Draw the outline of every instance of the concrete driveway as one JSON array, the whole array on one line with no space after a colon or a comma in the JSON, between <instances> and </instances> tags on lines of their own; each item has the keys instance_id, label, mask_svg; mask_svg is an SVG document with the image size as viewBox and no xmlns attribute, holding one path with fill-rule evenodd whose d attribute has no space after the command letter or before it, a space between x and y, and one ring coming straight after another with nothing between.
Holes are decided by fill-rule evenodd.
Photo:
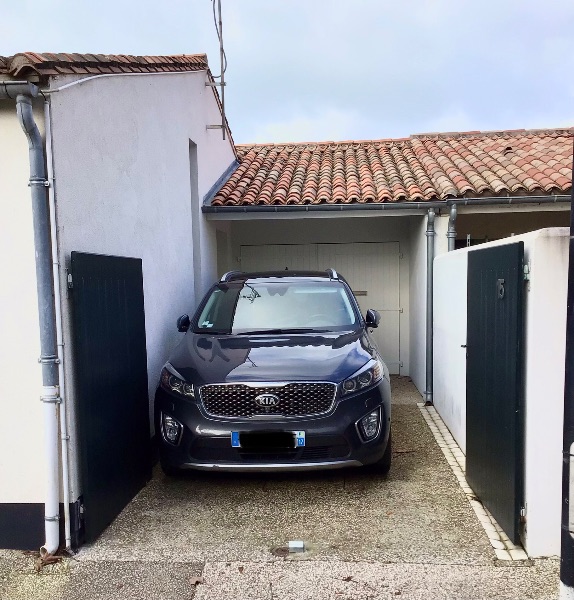
<instances>
[{"instance_id":1,"label":"concrete driveway","mask_svg":"<svg viewBox=\"0 0 574 600\"><path fill-rule=\"evenodd\" d=\"M498 562L487 537L416 405L422 399L408 378L393 379L393 465L387 479L356 471L285 475L195 474L172 480L156 471L151 482L92 546L83 549L75 559L45 569L39 576L31 571L30 559L6 552L0 559L0 596L17 600L30 597L81 599L161 598L166 600L211 599L286 599L455 598L553 599L557 597L558 560ZM284 549L289 540L305 540L307 552L285 556ZM194 586L195 577L204 578Z\"/></svg>"}]
</instances>

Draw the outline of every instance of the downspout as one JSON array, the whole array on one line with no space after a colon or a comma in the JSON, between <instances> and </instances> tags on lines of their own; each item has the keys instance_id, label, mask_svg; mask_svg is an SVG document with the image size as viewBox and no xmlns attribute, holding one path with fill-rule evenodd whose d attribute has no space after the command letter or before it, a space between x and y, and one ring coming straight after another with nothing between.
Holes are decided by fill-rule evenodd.
<instances>
[{"instance_id":1,"label":"downspout","mask_svg":"<svg viewBox=\"0 0 574 600\"><path fill-rule=\"evenodd\" d=\"M448 246L448 252L452 252L455 248L456 232L457 204L452 204L450 207L450 212L448 226L447 234Z\"/></svg>"},{"instance_id":2,"label":"downspout","mask_svg":"<svg viewBox=\"0 0 574 600\"><path fill-rule=\"evenodd\" d=\"M436 233L434 228L435 216L436 216L434 208L430 208L428 211L426 236L427 238L427 287L426 310L426 380L425 405L433 405L433 272L434 250L434 240Z\"/></svg>"},{"instance_id":3,"label":"downspout","mask_svg":"<svg viewBox=\"0 0 574 600\"><path fill-rule=\"evenodd\" d=\"M69 478L69 437L67 419L67 406L65 390L64 355L64 350L60 284L60 269L57 232L55 200L55 191L53 163L50 102L45 99L44 106L45 134L47 175L49 185L48 190L52 260L52 273L54 285L54 298L58 363L60 394L59 419L60 428L63 498L64 518L65 546L67 550L71 551L70 493Z\"/></svg>"},{"instance_id":4,"label":"downspout","mask_svg":"<svg viewBox=\"0 0 574 600\"><path fill-rule=\"evenodd\" d=\"M48 184L44 162L44 151L42 138L34 120L31 96L21 94L16 97L17 112L19 120L28 140L30 165L30 179L36 260L36 273L40 331L40 340L43 387L41 398L43 403L45 442L44 450L47 466L47 486L45 502L45 526L46 540L40 551L43 556L54 554L59 547L59 483L58 428L59 381L54 300L54 283L52 277L52 266L49 207L46 190Z\"/></svg>"},{"instance_id":5,"label":"downspout","mask_svg":"<svg viewBox=\"0 0 574 600\"><path fill-rule=\"evenodd\" d=\"M34 120L32 98L37 96L39 88L27 82L1 82L0 87L0 98L15 98L18 118L21 126L28 140L30 169L29 185L31 189L32 209L34 236L41 355L39 360L42 368L42 389L41 400L43 404L44 428L44 456L47 467L47 479L45 503L45 543L40 551L42 556L53 554L59 547L59 480L58 427L59 381L54 300L54 285L52 277L52 267L49 206L46 191L48 184L44 162L44 151L42 138Z\"/></svg>"},{"instance_id":6,"label":"downspout","mask_svg":"<svg viewBox=\"0 0 574 600\"><path fill-rule=\"evenodd\" d=\"M560 560L560 600L574 600L574 498L571 494L574 474L574 310L574 186L571 197L569 255L567 303L565 370L563 430L562 465L561 549Z\"/></svg>"}]
</instances>

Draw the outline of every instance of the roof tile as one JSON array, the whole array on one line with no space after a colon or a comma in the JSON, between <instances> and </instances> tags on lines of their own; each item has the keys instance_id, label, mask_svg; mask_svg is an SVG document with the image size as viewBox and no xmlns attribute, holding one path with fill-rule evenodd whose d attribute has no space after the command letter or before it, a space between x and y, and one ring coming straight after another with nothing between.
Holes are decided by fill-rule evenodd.
<instances>
[{"instance_id":1,"label":"roof tile","mask_svg":"<svg viewBox=\"0 0 574 600\"><path fill-rule=\"evenodd\" d=\"M406 139L286 144L238 145L240 165L211 201L213 205L356 203L440 200L460 196L472 198L488 195L555 193L567 193L572 186L572 163L574 128L563 129L506 131L416 135Z\"/></svg>"},{"instance_id":2,"label":"roof tile","mask_svg":"<svg viewBox=\"0 0 574 600\"><path fill-rule=\"evenodd\" d=\"M0 57L0 74L6 74L16 77L27 76L31 74L47 75L70 74L94 74L142 72L199 71L208 69L207 56L203 54L165 56L145 56L62 53L58 54L25 52L6 57Z\"/></svg>"}]
</instances>

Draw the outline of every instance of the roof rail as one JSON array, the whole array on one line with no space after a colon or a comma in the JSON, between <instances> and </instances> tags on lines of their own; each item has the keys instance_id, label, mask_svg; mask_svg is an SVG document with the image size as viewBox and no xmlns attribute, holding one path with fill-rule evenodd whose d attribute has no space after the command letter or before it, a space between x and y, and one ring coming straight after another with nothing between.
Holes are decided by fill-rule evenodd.
<instances>
[{"instance_id":1,"label":"roof rail","mask_svg":"<svg viewBox=\"0 0 574 600\"><path fill-rule=\"evenodd\" d=\"M242 271L237 270L233 270L226 273L221 277L220 281L221 283L229 281L233 276L238 275L242 273Z\"/></svg>"},{"instance_id":2,"label":"roof rail","mask_svg":"<svg viewBox=\"0 0 574 600\"><path fill-rule=\"evenodd\" d=\"M338 280L339 278L338 274L337 273L333 268L330 268L326 270L331 280L332 279Z\"/></svg>"}]
</instances>

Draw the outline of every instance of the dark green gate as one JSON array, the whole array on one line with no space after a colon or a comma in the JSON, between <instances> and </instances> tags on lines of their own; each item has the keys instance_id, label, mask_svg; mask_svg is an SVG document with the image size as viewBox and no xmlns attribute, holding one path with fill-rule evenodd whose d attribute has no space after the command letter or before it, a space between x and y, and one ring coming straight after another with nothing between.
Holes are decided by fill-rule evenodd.
<instances>
[{"instance_id":1,"label":"dark green gate","mask_svg":"<svg viewBox=\"0 0 574 600\"><path fill-rule=\"evenodd\" d=\"M119 513L151 477L149 411L142 264L140 259L106 256L72 252L70 292L73 307L74 357L76 401L80 439L82 493L83 497L85 542L93 541Z\"/></svg>"},{"instance_id":2,"label":"dark green gate","mask_svg":"<svg viewBox=\"0 0 574 600\"><path fill-rule=\"evenodd\" d=\"M520 242L512 244L469 252L468 267L467 383L467 441L466 474L469 484L513 542L518 544L520 535L520 512L523 505L524 472L523 413L523 264L524 244Z\"/></svg>"}]
</instances>

